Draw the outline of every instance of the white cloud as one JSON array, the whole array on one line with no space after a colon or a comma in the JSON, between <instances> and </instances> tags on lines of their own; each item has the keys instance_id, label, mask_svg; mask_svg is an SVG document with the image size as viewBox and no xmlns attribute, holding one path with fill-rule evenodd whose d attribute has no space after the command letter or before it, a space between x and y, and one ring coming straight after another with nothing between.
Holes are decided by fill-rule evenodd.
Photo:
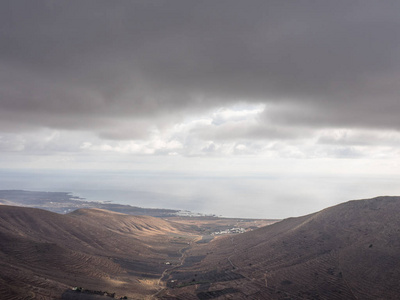
<instances>
[{"instance_id":1,"label":"white cloud","mask_svg":"<svg viewBox=\"0 0 400 300\"><path fill-rule=\"evenodd\" d=\"M252 105L248 104L240 104L242 105L237 105L230 107L225 107L219 108L211 114L212 124L218 126L225 123L230 122L235 122L253 120L257 119L263 112L265 108L265 104Z\"/></svg>"},{"instance_id":2,"label":"white cloud","mask_svg":"<svg viewBox=\"0 0 400 300\"><path fill-rule=\"evenodd\" d=\"M400 132L391 130L371 130L348 128L326 128L322 129L304 128L277 123L271 124L262 117L265 111L265 105L250 105L239 104L228 107L220 107L205 113L189 115L179 122L160 127L155 125L148 129L148 133L139 139L129 139L123 140L105 139L86 132L44 129L37 132L28 132L16 134L0 134L0 147L3 151L35 155L59 155L66 153L80 155L86 153L96 154L101 153L132 155L168 155L194 157L247 155L254 156L312 159L317 158L385 158L390 159L398 156L400 141Z\"/></svg>"}]
</instances>

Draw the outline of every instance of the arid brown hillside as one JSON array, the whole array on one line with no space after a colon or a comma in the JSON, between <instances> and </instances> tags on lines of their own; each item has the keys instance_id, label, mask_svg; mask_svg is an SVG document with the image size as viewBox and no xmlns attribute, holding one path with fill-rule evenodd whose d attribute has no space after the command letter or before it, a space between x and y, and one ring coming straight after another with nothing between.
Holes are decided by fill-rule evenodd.
<instances>
[{"instance_id":1,"label":"arid brown hillside","mask_svg":"<svg viewBox=\"0 0 400 300\"><path fill-rule=\"evenodd\" d=\"M97 209L81 209L66 215L62 215L38 209L0 205L0 299L108 299L126 296L130 299L352 299L398 299L400 294L400 218L400 197L380 197L375 199L352 201L309 215L297 218L290 218L272 225L241 234L215 235L213 240L202 237L199 232L209 232L222 226L249 222L243 221L200 220L198 224L194 220L175 218L176 222L145 216L134 216ZM83 287L81 293L72 290L73 287Z\"/></svg>"},{"instance_id":2,"label":"arid brown hillside","mask_svg":"<svg viewBox=\"0 0 400 300\"><path fill-rule=\"evenodd\" d=\"M188 232L188 226L178 224L169 222L160 218L156 218L148 216L134 216L106 210L93 208L95 209L80 209L68 214L70 216L79 220L83 220L88 223L97 227L104 227L114 232L131 234L136 235L155 235L169 233L181 234L183 230Z\"/></svg>"},{"instance_id":3,"label":"arid brown hillside","mask_svg":"<svg viewBox=\"0 0 400 300\"><path fill-rule=\"evenodd\" d=\"M178 263L183 251L197 235L181 231L182 226L157 218L125 215L102 210L80 210L67 215L62 215L38 209L7 206L1 205L0 213L0 299L84 299L111 298L94 294L108 292L109 296L115 293L115 297L127 296L131 299L143 299L146 295L150 296L159 290L158 280L166 267L165 262ZM93 292L85 294L71 291L71 287L80 287Z\"/></svg>"},{"instance_id":4,"label":"arid brown hillside","mask_svg":"<svg viewBox=\"0 0 400 300\"><path fill-rule=\"evenodd\" d=\"M217 239L198 249L192 249L190 255L198 258L197 263L189 263L174 271L168 281L169 290L164 294L165 299L343 299L399 299L400 293L400 197L381 197L367 200L352 201L323 210L307 216L287 219L269 226L243 234Z\"/></svg>"}]
</instances>

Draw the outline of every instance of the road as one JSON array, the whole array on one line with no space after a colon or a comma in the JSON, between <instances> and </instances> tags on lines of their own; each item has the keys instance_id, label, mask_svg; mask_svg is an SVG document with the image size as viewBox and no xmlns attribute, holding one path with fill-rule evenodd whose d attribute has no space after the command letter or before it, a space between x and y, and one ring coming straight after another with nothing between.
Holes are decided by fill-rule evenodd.
<instances>
[{"instance_id":1,"label":"road","mask_svg":"<svg viewBox=\"0 0 400 300\"><path fill-rule=\"evenodd\" d=\"M183 265L186 257L187 250L188 250L192 247L192 243L198 239L199 238L195 238L189 242L187 246L182 248L178 251L181 255L179 259L179 264L174 266L170 268L166 268L158 280L157 284L161 287L160 288L157 292L152 295L150 299L157 299L157 296L166 289L166 286L162 286L162 282L167 280L170 274L170 272L179 267Z\"/></svg>"}]
</instances>

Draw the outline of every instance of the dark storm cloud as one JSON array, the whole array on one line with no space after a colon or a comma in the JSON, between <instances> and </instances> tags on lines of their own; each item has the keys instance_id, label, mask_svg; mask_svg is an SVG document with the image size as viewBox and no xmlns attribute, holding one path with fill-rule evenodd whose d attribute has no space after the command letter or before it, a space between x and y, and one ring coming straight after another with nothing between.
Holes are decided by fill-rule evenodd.
<instances>
[{"instance_id":1,"label":"dark storm cloud","mask_svg":"<svg viewBox=\"0 0 400 300\"><path fill-rule=\"evenodd\" d=\"M272 114L266 110L266 119L285 124L299 124L312 127L327 126L344 126L400 128L397 116L400 111L398 82L400 78L399 56L400 36L400 3L392 1L152 1L1 1L0 8L0 125L5 131L26 126L44 126L58 128L92 130L104 136L129 137L129 133L118 133L118 125L123 119L125 129L129 120L145 124L173 116L179 117L189 112L245 101L284 104L285 108ZM139 135L140 127L132 131L131 137Z\"/></svg>"}]
</instances>

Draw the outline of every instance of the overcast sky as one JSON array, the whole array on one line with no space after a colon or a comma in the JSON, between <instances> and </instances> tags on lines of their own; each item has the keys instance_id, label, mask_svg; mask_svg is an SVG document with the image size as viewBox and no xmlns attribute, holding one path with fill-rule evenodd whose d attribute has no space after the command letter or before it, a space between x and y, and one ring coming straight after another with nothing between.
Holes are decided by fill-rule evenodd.
<instances>
[{"instance_id":1,"label":"overcast sky","mask_svg":"<svg viewBox=\"0 0 400 300\"><path fill-rule=\"evenodd\" d=\"M400 194L400 189L395 183L400 176L400 1L306 1L302 0L224 1L151 1L108 1L2 0L0 6L0 168L10 170L67 170L72 173L129 171L142 184L131 188L185 197L175 205L228 215L283 217L308 213L346 200L385 194ZM151 172L155 177L140 178L140 172ZM215 205L199 207L198 201Z\"/></svg>"}]
</instances>

